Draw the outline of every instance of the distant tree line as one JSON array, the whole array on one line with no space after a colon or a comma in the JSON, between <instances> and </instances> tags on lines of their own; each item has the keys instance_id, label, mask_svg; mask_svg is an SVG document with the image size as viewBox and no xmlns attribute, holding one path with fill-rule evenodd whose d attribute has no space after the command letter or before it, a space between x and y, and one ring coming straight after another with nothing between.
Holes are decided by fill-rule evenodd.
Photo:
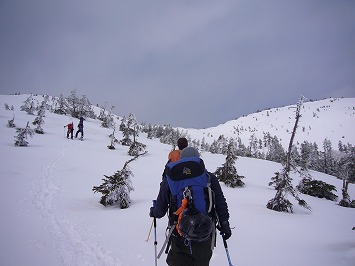
<instances>
[{"instance_id":1,"label":"distant tree line","mask_svg":"<svg viewBox=\"0 0 355 266\"><path fill-rule=\"evenodd\" d=\"M264 133L262 139L258 139L253 133L247 144L243 143L240 137L234 138L227 138L222 134L210 144L206 143L204 138L201 140L193 140L186 132L173 128L169 125L150 125L143 125L141 130L147 134L149 138L157 138L163 143L171 145L176 145L178 137L185 136L189 141L190 145L201 151L205 151L217 154L222 154L227 155L228 150L228 146L233 146L233 151L235 156L249 157L272 161L280 163L284 163L286 156L286 152L277 136L273 136L268 132ZM333 145L330 140L324 139L322 147L318 147L317 143L313 143L305 141L298 146L293 145L291 152L292 160L304 170L313 170L317 171L338 177L339 179L343 179L345 175L350 175L348 179L350 183L355 183L355 177L353 171L349 170L352 164L355 160L355 156L354 151L355 147L348 143L344 145L340 140L338 143L338 149L334 150Z\"/></svg>"}]
</instances>

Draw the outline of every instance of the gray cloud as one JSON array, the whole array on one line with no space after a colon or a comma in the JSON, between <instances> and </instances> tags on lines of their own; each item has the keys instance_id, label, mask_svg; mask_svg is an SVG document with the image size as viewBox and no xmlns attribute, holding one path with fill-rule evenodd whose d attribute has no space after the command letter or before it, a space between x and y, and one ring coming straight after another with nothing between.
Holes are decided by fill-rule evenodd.
<instances>
[{"instance_id":1,"label":"gray cloud","mask_svg":"<svg viewBox=\"0 0 355 266\"><path fill-rule=\"evenodd\" d=\"M68 94L73 89L77 89L78 94L85 94L94 103L102 104L107 101L116 106L115 111L122 116L133 112L140 121L177 126L200 128L214 126L234 118L262 109L295 103L301 93L310 99L321 99L327 97L355 97L355 7L354 1L246 1L205 1L201 2L181 1L97 1L91 0L61 1L29 0L0 1L0 93L5 94L17 92L28 93Z\"/></svg>"}]
</instances>

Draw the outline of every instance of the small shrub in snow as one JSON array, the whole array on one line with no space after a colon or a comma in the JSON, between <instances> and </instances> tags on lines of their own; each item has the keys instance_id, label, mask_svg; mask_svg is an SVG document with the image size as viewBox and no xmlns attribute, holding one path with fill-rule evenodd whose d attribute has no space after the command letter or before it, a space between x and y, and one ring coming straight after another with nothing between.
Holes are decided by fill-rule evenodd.
<instances>
[{"instance_id":1,"label":"small shrub in snow","mask_svg":"<svg viewBox=\"0 0 355 266\"><path fill-rule=\"evenodd\" d=\"M15 138L15 146L28 146L28 142L26 141L27 137L28 136L32 137L34 133L34 132L29 126L29 122L27 122L27 124L26 128L19 128L15 131L19 133L18 134Z\"/></svg>"},{"instance_id":2,"label":"small shrub in snow","mask_svg":"<svg viewBox=\"0 0 355 266\"><path fill-rule=\"evenodd\" d=\"M14 119L8 120L8 122L7 126L11 128L17 127L16 126L14 122L15 117L12 118Z\"/></svg>"},{"instance_id":3,"label":"small shrub in snow","mask_svg":"<svg viewBox=\"0 0 355 266\"><path fill-rule=\"evenodd\" d=\"M105 206L110 205L118 205L122 209L129 208L131 201L130 196L130 192L134 189L132 185L131 177L133 174L128 166L130 162L136 159L136 157L126 162L123 168L112 175L108 176L104 175L106 177L101 180L105 181L99 186L94 186L93 189L94 193L98 192L103 194L100 200L100 203Z\"/></svg>"},{"instance_id":4,"label":"small shrub in snow","mask_svg":"<svg viewBox=\"0 0 355 266\"><path fill-rule=\"evenodd\" d=\"M333 191L337 191L335 186L331 185L319 180L312 180L304 179L298 188L300 193L320 198L325 198L332 201L336 201L338 197L333 193L331 192Z\"/></svg>"},{"instance_id":5,"label":"small shrub in snow","mask_svg":"<svg viewBox=\"0 0 355 266\"><path fill-rule=\"evenodd\" d=\"M116 139L115 134L115 129L114 127L113 133L109 135L109 137L111 141L110 145L106 146L110 149L113 150L115 149L115 143L116 145L119 141Z\"/></svg>"},{"instance_id":6,"label":"small shrub in snow","mask_svg":"<svg viewBox=\"0 0 355 266\"><path fill-rule=\"evenodd\" d=\"M137 156L140 152L144 152L146 148L146 145L142 143L138 142L133 142L130 146L128 153L131 156Z\"/></svg>"}]
</instances>

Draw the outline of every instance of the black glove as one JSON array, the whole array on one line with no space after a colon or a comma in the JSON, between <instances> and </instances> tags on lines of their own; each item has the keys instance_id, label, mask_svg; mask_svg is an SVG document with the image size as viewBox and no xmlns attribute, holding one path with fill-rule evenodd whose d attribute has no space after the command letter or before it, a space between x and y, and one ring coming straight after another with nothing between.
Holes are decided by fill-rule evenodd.
<instances>
[{"instance_id":1,"label":"black glove","mask_svg":"<svg viewBox=\"0 0 355 266\"><path fill-rule=\"evenodd\" d=\"M153 218L155 217L154 214L154 207L151 207L150 209L149 216Z\"/></svg>"},{"instance_id":2,"label":"black glove","mask_svg":"<svg viewBox=\"0 0 355 266\"><path fill-rule=\"evenodd\" d=\"M222 236L224 240L226 240L230 238L232 234L229 223L228 221L225 221L221 222L221 225L219 229L220 233Z\"/></svg>"}]
</instances>

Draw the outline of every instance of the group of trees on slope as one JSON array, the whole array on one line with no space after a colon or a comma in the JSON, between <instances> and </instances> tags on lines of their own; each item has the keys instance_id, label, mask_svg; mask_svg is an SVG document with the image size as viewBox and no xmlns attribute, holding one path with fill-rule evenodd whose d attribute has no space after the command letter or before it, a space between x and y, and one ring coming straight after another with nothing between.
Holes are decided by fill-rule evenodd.
<instances>
[{"instance_id":1,"label":"group of trees on slope","mask_svg":"<svg viewBox=\"0 0 355 266\"><path fill-rule=\"evenodd\" d=\"M78 97L74 89L66 99L63 95L51 98L45 94L41 103L35 100L32 95L27 99L21 107L21 111L24 111L31 115L37 115L32 124L37 126L36 130L32 130L27 122L26 128L17 128L18 134L15 141L15 146L27 146L27 135L31 136L35 133L43 134L42 125L46 110L59 114L71 116L77 118L82 117L88 117L102 121L101 126L113 129L113 133L109 135L110 141L109 149L115 149L116 144L129 146L128 155L136 157L146 153L144 144L137 141L139 132L146 132L148 138L158 138L163 143L170 144L174 150L178 138L183 136L189 139L190 145L202 151L226 155L226 162L214 172L220 180L230 187L244 186L243 176L238 175L234 165L238 156L257 158L278 162L288 166L292 160L293 170L298 171L303 178L295 191L290 186L287 190L297 198L296 191L303 193L335 200L336 196L331 192L336 188L323 182L311 179L308 173L309 170L314 170L335 176L343 180L342 200L339 205L347 207L355 207L347 192L349 183L355 183L355 148L350 144L344 144L339 140L337 152L334 150L330 140L324 139L321 151L316 143L310 143L306 140L297 147L291 141L287 153L283 148L277 136L272 136L267 131L262 139L257 139L253 133L248 144L243 143L240 138L227 138L221 135L209 145L204 139L200 140L191 139L187 132L181 131L170 126L138 124L134 114L129 114L128 118L123 117L118 128L122 133L123 139L117 140L115 136L116 124L113 112L114 107L107 108L107 105L100 108L100 114L96 117L92 105L86 96ZM291 170L286 168L283 172L275 174L270 183L276 189L280 189L280 177L284 176ZM15 127L14 118L8 121L8 127ZM9 105L5 104L6 110L14 110ZM296 122L301 116L296 113ZM121 171L125 171L130 160ZM290 207L280 209L292 211ZM297 125L292 133L296 132ZM288 202L284 203L286 207Z\"/></svg>"}]
</instances>

